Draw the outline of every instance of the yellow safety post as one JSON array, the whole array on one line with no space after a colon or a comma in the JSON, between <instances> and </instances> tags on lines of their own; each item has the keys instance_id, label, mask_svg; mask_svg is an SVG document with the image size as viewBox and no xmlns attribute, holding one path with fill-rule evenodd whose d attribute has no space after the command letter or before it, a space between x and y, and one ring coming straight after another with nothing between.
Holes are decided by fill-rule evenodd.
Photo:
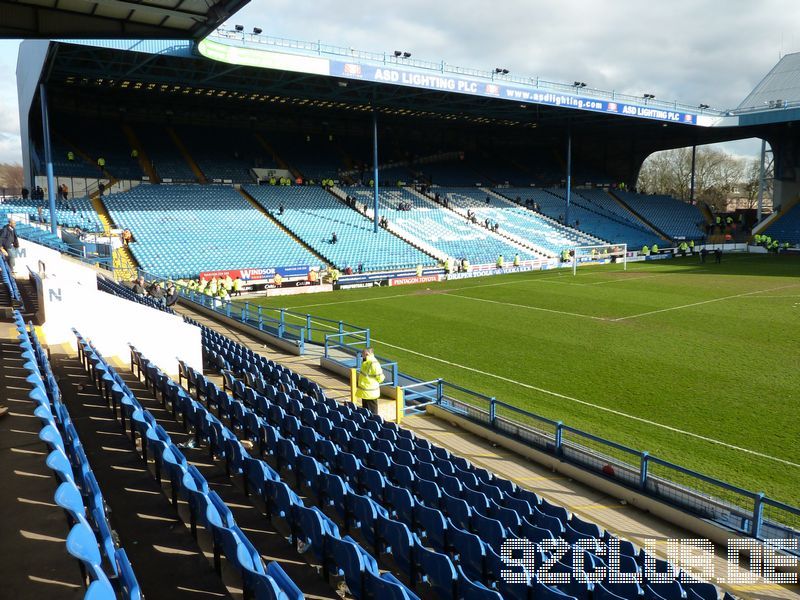
<instances>
[{"instance_id":1,"label":"yellow safety post","mask_svg":"<svg viewBox=\"0 0 800 600\"><path fill-rule=\"evenodd\" d=\"M402 387L398 387L396 391L396 422L399 426L401 424L404 414L404 391Z\"/></svg>"},{"instance_id":2,"label":"yellow safety post","mask_svg":"<svg viewBox=\"0 0 800 600\"><path fill-rule=\"evenodd\" d=\"M353 367L350 371L350 382L351 402L356 403L357 397L356 399L357 383L357 375L358 371Z\"/></svg>"}]
</instances>

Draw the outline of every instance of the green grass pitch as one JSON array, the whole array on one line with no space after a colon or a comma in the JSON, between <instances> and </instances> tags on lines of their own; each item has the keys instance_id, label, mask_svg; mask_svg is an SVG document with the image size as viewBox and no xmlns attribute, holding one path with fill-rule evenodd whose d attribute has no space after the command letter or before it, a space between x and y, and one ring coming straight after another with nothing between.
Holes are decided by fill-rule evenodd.
<instances>
[{"instance_id":1,"label":"green grass pitch","mask_svg":"<svg viewBox=\"0 0 800 600\"><path fill-rule=\"evenodd\" d=\"M630 264L626 273L617 265L580 268L575 278L567 269L399 287L363 289L259 300L266 307L286 307L371 328L377 355L397 360L402 371L424 379L442 378L585 431L604 437L785 502L800 506L800 260L794 256L726 255L721 265L692 258Z\"/></svg>"}]
</instances>

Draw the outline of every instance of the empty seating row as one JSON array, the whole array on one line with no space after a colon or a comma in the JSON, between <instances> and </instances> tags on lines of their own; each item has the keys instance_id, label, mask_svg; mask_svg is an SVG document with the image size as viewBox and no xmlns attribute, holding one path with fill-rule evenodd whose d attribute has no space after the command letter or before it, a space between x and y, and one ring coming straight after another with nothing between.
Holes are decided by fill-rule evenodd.
<instances>
[{"instance_id":1,"label":"empty seating row","mask_svg":"<svg viewBox=\"0 0 800 600\"><path fill-rule=\"evenodd\" d=\"M39 342L32 324L28 332L20 314L16 311L14 317L27 373L26 381L32 388L27 395L36 405L34 413L42 425L38 438L47 446L46 465L50 468L59 484L54 496L55 504L64 510L69 530L66 542L66 551L78 560L82 575L88 584L84 598L91 600L111 600L116 598L138 600L142 597L138 584L124 550L117 545L106 514L105 502L66 406L62 401L60 392L45 352Z\"/></svg>"},{"instance_id":2,"label":"empty seating row","mask_svg":"<svg viewBox=\"0 0 800 600\"><path fill-rule=\"evenodd\" d=\"M701 240L704 236L704 229L706 221L698 206L687 203L668 195L648 195L625 191L616 191L617 196L623 200L632 210L652 224L672 239Z\"/></svg>"},{"instance_id":3,"label":"empty seating row","mask_svg":"<svg viewBox=\"0 0 800 600\"><path fill-rule=\"evenodd\" d=\"M9 301L12 306L20 306L22 303L22 298L13 273L12 273L8 264L1 256L0 258L0 278L7 291Z\"/></svg>"},{"instance_id":4,"label":"empty seating row","mask_svg":"<svg viewBox=\"0 0 800 600\"><path fill-rule=\"evenodd\" d=\"M583 198L573 189L568 216L566 209L566 191L562 188L538 189L512 189L502 190L502 194L512 197L520 196L526 200L530 199L538 204L540 212L550 218L563 223L568 218L570 223L564 223L574 230L578 230L601 240L613 243L626 243L632 248L663 242L656 233L649 230L640 224L636 225ZM606 242L589 242L588 245Z\"/></svg>"},{"instance_id":5,"label":"empty seating row","mask_svg":"<svg viewBox=\"0 0 800 600\"><path fill-rule=\"evenodd\" d=\"M377 598L389 591L395 598L417 598L391 575L383 575L375 568L355 573L353 569L363 564L375 565L374 559L349 537L340 537L337 525L319 511L305 506L302 500L282 481L279 473L262 460L253 458L238 439L235 431L241 431L245 423L252 423L256 418L253 412L235 401L196 371L190 373L196 392L214 389L214 393L196 394L197 399L192 399L188 393L173 382L136 350L132 348L132 362L137 372L162 400L163 406L184 422L186 427L194 430L196 445L207 445L211 456L225 461L228 474L241 474L246 493L256 492L266 508L267 515L275 521L283 521L292 543L298 543L304 552L312 550L323 563L325 571L335 577L343 576L355 598ZM212 405L218 409L217 418L210 411ZM225 420L231 424L231 429L225 425ZM200 399L206 399L206 406L201 403Z\"/></svg>"},{"instance_id":6,"label":"empty seating row","mask_svg":"<svg viewBox=\"0 0 800 600\"><path fill-rule=\"evenodd\" d=\"M539 248L541 252L552 256L559 255L562 250L580 245L589 245L603 242L582 232L542 218L536 214L508 201L474 188L442 188L441 192L454 209L465 215L468 210L474 213L479 223L487 220L491 223L497 223L501 232L509 233Z\"/></svg>"},{"instance_id":7,"label":"empty seating row","mask_svg":"<svg viewBox=\"0 0 800 600\"><path fill-rule=\"evenodd\" d=\"M787 242L795 246L800 244L800 203L798 203L782 216L781 216L761 233L769 236L774 240L778 240L781 244Z\"/></svg>"},{"instance_id":8,"label":"empty seating row","mask_svg":"<svg viewBox=\"0 0 800 600\"><path fill-rule=\"evenodd\" d=\"M375 232L372 221L343 203L320 186L250 186L246 189L256 201L275 218L306 243L339 268L362 266L367 271L412 268L419 264L432 266L434 259L382 228ZM335 232L336 240L332 239Z\"/></svg>"},{"instance_id":9,"label":"empty seating row","mask_svg":"<svg viewBox=\"0 0 800 600\"><path fill-rule=\"evenodd\" d=\"M174 310L157 301L153 298L148 296L141 296L133 293L129 288L106 277L98 274L97 281L99 290L158 310L170 314L175 314Z\"/></svg>"},{"instance_id":10,"label":"empty seating row","mask_svg":"<svg viewBox=\"0 0 800 600\"><path fill-rule=\"evenodd\" d=\"M16 227L16 231L19 237L26 239L56 250L63 253L69 253L70 247L59 238L59 237L48 230L43 229L22 223L17 223Z\"/></svg>"},{"instance_id":11,"label":"empty seating row","mask_svg":"<svg viewBox=\"0 0 800 600\"><path fill-rule=\"evenodd\" d=\"M401 187L393 188L380 188L379 195L379 212L391 222L393 229L412 238L423 240L448 256L460 260L465 258L473 265L494 264L500 254L510 259L518 252L522 260L538 258L535 252L520 248L498 236L491 233L485 228L473 224L429 200ZM360 201L371 207L373 202L373 190L357 187L344 190Z\"/></svg>"},{"instance_id":12,"label":"empty seating row","mask_svg":"<svg viewBox=\"0 0 800 600\"><path fill-rule=\"evenodd\" d=\"M113 410L115 418L119 415L123 430L127 427L134 442L139 437L145 463L149 453L154 459L155 475L160 484L163 476L169 477L173 505L177 508L179 498L185 500L190 507L192 532L196 535L198 523L211 534L215 567L218 573L222 573L221 556L240 574L245 597L251 596L259 600L302 600L303 595L277 563L264 564L262 557L236 523L230 510L195 467L189 463L183 453L149 411L144 408L121 377L93 346L73 329L78 341L79 357L84 368L91 376ZM223 446L236 438L209 414L199 411L200 405L194 403L190 406L198 411L194 413L214 432L214 440ZM159 372L159 381L176 386Z\"/></svg>"},{"instance_id":13,"label":"empty seating row","mask_svg":"<svg viewBox=\"0 0 800 600\"><path fill-rule=\"evenodd\" d=\"M142 269L166 278L195 278L201 271L319 265L319 259L266 218L233 187L221 185L198 186L186 185L152 185L142 184L126 192L109 195L104 201L116 225L132 230L135 240L130 246Z\"/></svg>"},{"instance_id":14,"label":"empty seating row","mask_svg":"<svg viewBox=\"0 0 800 600\"><path fill-rule=\"evenodd\" d=\"M227 375L227 384L244 407L254 407L262 419L241 427L263 448L277 447L280 464L294 468L298 478L324 503L331 503L345 521L355 519L356 506L364 505L361 495L378 503L366 532L373 532L367 540L380 554L382 541L378 526L381 517L401 522L409 531L410 546L404 555L394 551L393 558L402 560L402 572L413 584L413 552L417 538L440 553L449 555L465 573L489 585L501 586L496 570L487 569L487 565L500 565L499 553L503 540L518 536L538 541L563 537L568 543L587 543L593 540L619 544L622 561L631 572L639 572L650 558L625 540L620 540L539 497L456 457L362 411L327 400L319 391L307 397L284 374L278 375L249 351L209 330L204 330L204 342L209 359L250 369L245 375L252 388ZM697 582L692 588L715 598L716 588ZM463 540L473 540L472 551L455 559L455 550L469 543ZM635 597L639 592L632 586L615 590ZM591 564L604 565L600 557L587 551ZM664 594L680 589L678 581L659 591ZM586 585L569 590L581 596L591 588ZM314 488L309 473L325 475ZM517 586L521 598L533 592ZM662 572L675 572L662 562ZM280 442L283 436L295 443Z\"/></svg>"},{"instance_id":15,"label":"empty seating row","mask_svg":"<svg viewBox=\"0 0 800 600\"><path fill-rule=\"evenodd\" d=\"M57 210L57 224L69 228L78 228L87 232L103 232L103 227L88 198L73 198L66 202L60 200L56 202ZM0 207L4 213L25 214L32 221L43 223L51 223L51 217L48 200L16 199L10 202L4 202Z\"/></svg>"}]
</instances>

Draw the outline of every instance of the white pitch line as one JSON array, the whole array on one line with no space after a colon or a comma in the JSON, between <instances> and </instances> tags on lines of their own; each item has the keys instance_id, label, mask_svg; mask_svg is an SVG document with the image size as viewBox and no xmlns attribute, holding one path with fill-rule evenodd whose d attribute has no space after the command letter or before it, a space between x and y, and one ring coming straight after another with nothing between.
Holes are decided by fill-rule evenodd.
<instances>
[{"instance_id":1,"label":"white pitch line","mask_svg":"<svg viewBox=\"0 0 800 600\"><path fill-rule=\"evenodd\" d=\"M511 303L461 295L448 292L445 292L439 295L449 296L476 301L506 306L531 310L558 314L570 316L574 316L586 318L594 320L606 321L606 318L589 315L534 306Z\"/></svg>"},{"instance_id":2,"label":"white pitch line","mask_svg":"<svg viewBox=\"0 0 800 600\"><path fill-rule=\"evenodd\" d=\"M607 412L632 420L697 439L734 450L766 459L790 466L800 468L800 464L752 450L734 445L718 440L629 414L620 411L555 392L529 384L453 362L378 340L373 338L371 342L380 344L404 352L415 355L444 364L513 384L525 388Z\"/></svg>"},{"instance_id":3,"label":"white pitch line","mask_svg":"<svg viewBox=\"0 0 800 600\"><path fill-rule=\"evenodd\" d=\"M698 306L721 301L745 297L789 288L798 287L799 283L790 285L755 291L712 299L683 305L650 311L609 320L613 322L617 322L646 316Z\"/></svg>"}]
</instances>

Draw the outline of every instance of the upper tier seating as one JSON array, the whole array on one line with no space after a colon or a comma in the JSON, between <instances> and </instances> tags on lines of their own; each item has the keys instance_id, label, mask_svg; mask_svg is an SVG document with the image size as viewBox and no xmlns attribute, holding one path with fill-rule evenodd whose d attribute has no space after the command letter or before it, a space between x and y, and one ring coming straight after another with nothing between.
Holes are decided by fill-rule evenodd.
<instances>
[{"instance_id":1,"label":"upper tier seating","mask_svg":"<svg viewBox=\"0 0 800 600\"><path fill-rule=\"evenodd\" d=\"M273 168L278 167L265 150L259 146L251 132L235 129L185 126L175 129L200 169L209 181L220 180L230 180L235 183L246 183L254 181L249 171L252 167Z\"/></svg>"},{"instance_id":2,"label":"upper tier seating","mask_svg":"<svg viewBox=\"0 0 800 600\"><path fill-rule=\"evenodd\" d=\"M614 192L634 211L662 231L671 238L701 240L704 236L702 229L705 225L706 221L699 208L670 196L662 195L647 195L624 191Z\"/></svg>"},{"instance_id":3,"label":"upper tier seating","mask_svg":"<svg viewBox=\"0 0 800 600\"><path fill-rule=\"evenodd\" d=\"M538 258L532 251L526 252L481 227L469 223L463 218L429 200L421 198L416 194L404 188L381 188L379 192L379 214L387 218L394 227L428 243L453 258L460 259L467 258L473 265L484 264L494 264L500 254L510 259L518 252L523 260ZM366 188L348 188L344 190L362 203L373 206L373 190ZM413 209L407 211L398 209L400 203L410 204Z\"/></svg>"},{"instance_id":4,"label":"upper tier seating","mask_svg":"<svg viewBox=\"0 0 800 600\"><path fill-rule=\"evenodd\" d=\"M109 195L105 199L105 203L117 226L131 229L135 240L130 247L143 270L163 277L180 278L195 278L200 271L243 268L262 268L319 264L319 259L293 240L259 212L236 190L229 186L150 185L142 184L127 192Z\"/></svg>"},{"instance_id":5,"label":"upper tier seating","mask_svg":"<svg viewBox=\"0 0 800 600\"><path fill-rule=\"evenodd\" d=\"M432 190L445 196L451 205L464 211L468 209L476 213L479 224L488 218L490 222L499 224L499 230L526 240L550 254L558 256L564 248L571 248L577 245L588 245L604 243L579 231L549 221L522 207L475 188L442 188ZM485 202L488 196L491 202Z\"/></svg>"},{"instance_id":6,"label":"upper tier seating","mask_svg":"<svg viewBox=\"0 0 800 600\"><path fill-rule=\"evenodd\" d=\"M343 203L319 186L250 186L246 189L264 208L296 235L339 268L350 266L355 269L360 263L366 271L415 267L419 264L430 265L434 262L432 258L380 227L376 235L373 231L373 222ZM332 235L335 231L339 240L331 244ZM284 205L284 214L279 214L280 205Z\"/></svg>"},{"instance_id":7,"label":"upper tier seating","mask_svg":"<svg viewBox=\"0 0 800 600\"><path fill-rule=\"evenodd\" d=\"M800 244L800 204L796 204L784 215L779 218L762 233L782 243L788 242L794 245Z\"/></svg>"},{"instance_id":8,"label":"upper tier seating","mask_svg":"<svg viewBox=\"0 0 800 600\"><path fill-rule=\"evenodd\" d=\"M119 122L105 121L97 121L87 122L60 114L54 129L57 134L52 136L54 169L56 175L96 177L101 175L100 167L88 163L76 152L73 161L67 161L67 153L70 149L63 140L67 140L95 161L101 157L105 160L105 170L119 180L140 180L143 174L137 158L131 157L131 149Z\"/></svg>"},{"instance_id":9,"label":"upper tier seating","mask_svg":"<svg viewBox=\"0 0 800 600\"><path fill-rule=\"evenodd\" d=\"M331 141L323 134L315 134L307 135L300 133L264 133L263 136L281 158L290 166L299 171L308 180L313 180L317 182L324 178L335 178L344 165L337 142Z\"/></svg>"},{"instance_id":10,"label":"upper tier seating","mask_svg":"<svg viewBox=\"0 0 800 600\"><path fill-rule=\"evenodd\" d=\"M140 142L160 179L168 179L174 182L197 182L196 176L163 126L157 125L146 125L136 124L135 129Z\"/></svg>"},{"instance_id":11,"label":"upper tier seating","mask_svg":"<svg viewBox=\"0 0 800 600\"><path fill-rule=\"evenodd\" d=\"M571 196L571 201L569 217L570 225L574 227L577 219L579 230L611 243L627 243L631 249L664 242L653 232L649 232L607 212L601 212L600 208L591 204L574 192ZM565 215L565 190L561 189L541 190L543 189L512 188L501 190L504 195L514 198L521 197L523 202L529 198L540 205L540 211L552 219L563 219ZM586 245L598 244L604 242L590 242Z\"/></svg>"}]
</instances>

